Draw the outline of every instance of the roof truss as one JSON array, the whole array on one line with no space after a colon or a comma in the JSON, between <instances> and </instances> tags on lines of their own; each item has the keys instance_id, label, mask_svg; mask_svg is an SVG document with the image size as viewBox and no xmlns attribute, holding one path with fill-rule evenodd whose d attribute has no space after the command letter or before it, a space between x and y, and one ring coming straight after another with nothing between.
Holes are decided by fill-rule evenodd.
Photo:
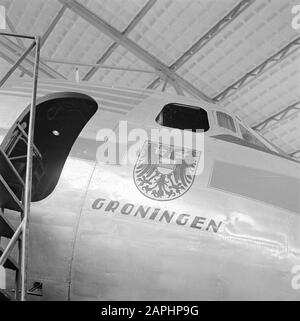
<instances>
[{"instance_id":1,"label":"roof truss","mask_svg":"<svg viewBox=\"0 0 300 321\"><path fill-rule=\"evenodd\" d=\"M158 0L149 0L145 5L138 13L129 24L126 29L122 32L123 37L124 36L128 35L141 20L149 11L157 1ZM105 52L97 61L96 64L101 64L105 62L111 55L118 46L118 42L114 42ZM97 67L92 67L86 74L83 78L83 80L88 80L95 74L98 69Z\"/></svg>"},{"instance_id":2,"label":"roof truss","mask_svg":"<svg viewBox=\"0 0 300 321\"><path fill-rule=\"evenodd\" d=\"M253 4L255 0L242 0L228 13L210 29L197 41L181 56L170 66L170 70L176 70L179 68L195 55L201 49L206 45L235 19L245 10L252 4ZM148 89L156 89L159 85L159 78L156 78L148 87Z\"/></svg>"},{"instance_id":3,"label":"roof truss","mask_svg":"<svg viewBox=\"0 0 300 321\"><path fill-rule=\"evenodd\" d=\"M229 97L235 91L241 88L253 80L264 72L278 63L300 48L300 37L297 37L296 39L289 43L284 47L250 71L248 72L238 80L225 89L223 91L213 98L215 102L216 101L220 101L224 99Z\"/></svg>"},{"instance_id":4,"label":"roof truss","mask_svg":"<svg viewBox=\"0 0 300 321\"><path fill-rule=\"evenodd\" d=\"M272 124L277 123L288 118L296 113L298 113L300 110L300 101L297 102L285 108L279 112L269 117L263 121L252 127L252 129L256 130L257 131L261 131L268 128L268 127L274 125Z\"/></svg>"},{"instance_id":5,"label":"roof truss","mask_svg":"<svg viewBox=\"0 0 300 321\"><path fill-rule=\"evenodd\" d=\"M210 102L214 102L212 100L197 88L173 71L166 65L159 60L119 31L115 28L102 19L90 10L75 0L58 0L64 4L70 9L95 27L102 32L113 39L117 44L121 45L140 59L156 70L161 73L162 77L169 77L172 81L174 81L181 87L188 92L194 96L205 100Z\"/></svg>"},{"instance_id":6,"label":"roof truss","mask_svg":"<svg viewBox=\"0 0 300 321\"><path fill-rule=\"evenodd\" d=\"M6 37L1 37L0 42L1 45L10 52L10 56L12 54L17 57L18 57L23 54L24 50L24 48L15 43ZM40 61L39 70L45 75L51 78L65 78L64 76L57 72L53 69L45 64L44 62ZM29 65L33 66L34 64L34 55L33 53L29 53L29 55L24 59Z\"/></svg>"}]
</instances>

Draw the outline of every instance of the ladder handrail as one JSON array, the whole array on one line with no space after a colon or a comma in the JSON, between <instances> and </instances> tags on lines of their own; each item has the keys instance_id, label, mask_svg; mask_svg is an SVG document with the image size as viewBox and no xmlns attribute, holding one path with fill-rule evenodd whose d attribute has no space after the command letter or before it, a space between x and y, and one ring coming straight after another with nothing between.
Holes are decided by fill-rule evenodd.
<instances>
[{"instance_id":1,"label":"ladder handrail","mask_svg":"<svg viewBox=\"0 0 300 321\"><path fill-rule=\"evenodd\" d=\"M30 211L32 188L32 177L33 159L33 155L34 147L33 149L34 133L35 124L36 104L37 90L38 72L40 49L40 39L38 36L35 41L35 47L36 51L35 56L33 83L32 98L30 109L28 132L27 156L26 165L25 189L24 192L24 215L23 222L24 220L22 239L21 250L22 254L21 259L21 301L25 301L27 292L27 256L26 256L28 245L27 245L29 237L29 228L28 230Z\"/></svg>"}]
</instances>

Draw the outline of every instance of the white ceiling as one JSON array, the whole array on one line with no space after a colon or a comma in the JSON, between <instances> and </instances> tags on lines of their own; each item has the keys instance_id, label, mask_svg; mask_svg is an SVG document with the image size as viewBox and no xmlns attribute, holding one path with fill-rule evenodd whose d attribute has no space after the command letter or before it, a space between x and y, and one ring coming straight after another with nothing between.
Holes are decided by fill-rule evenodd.
<instances>
[{"instance_id":1,"label":"white ceiling","mask_svg":"<svg viewBox=\"0 0 300 321\"><path fill-rule=\"evenodd\" d=\"M184 62L178 64L178 60L200 39L239 4L240 0L83 0L76 0L128 39L153 56L168 68L177 63L176 73L207 96L214 98L253 69L264 62L300 36L300 32L294 30L291 26L292 15L291 10L294 5L298 4L296 0L251 0L242 12L225 25L199 49L186 56ZM74 80L75 76L75 65L66 65L50 62L46 59L60 59L94 64L99 62L110 66L156 71L145 60L120 43L115 45L112 38L69 8L65 9L49 35L47 31L63 7L63 1L53 0L0 0L0 4L6 7L7 31L33 34L48 35L41 49L41 56L44 60L44 72L39 73L41 77L49 77L49 72L56 77L63 77ZM236 114L252 127L300 100L300 45L296 45L278 61L269 63L264 72L255 77L249 77L243 86L233 91L221 101L225 108ZM261 132L265 137L289 154L300 150L300 139L299 112L295 110L280 121L270 123ZM88 81L138 88L146 88L158 78L157 74L99 68L87 77ZM0 42L0 76L7 71L11 62L17 59L16 51L11 50L11 44ZM79 66L79 76L83 79L91 67ZM17 48L28 45L28 41L12 40ZM164 79L153 86L157 90L161 90L164 84ZM175 92L169 82L165 90ZM24 73L19 70L18 74L24 78ZM29 68L30 64L25 62L23 66ZM192 95L185 90L185 95Z\"/></svg>"}]
</instances>

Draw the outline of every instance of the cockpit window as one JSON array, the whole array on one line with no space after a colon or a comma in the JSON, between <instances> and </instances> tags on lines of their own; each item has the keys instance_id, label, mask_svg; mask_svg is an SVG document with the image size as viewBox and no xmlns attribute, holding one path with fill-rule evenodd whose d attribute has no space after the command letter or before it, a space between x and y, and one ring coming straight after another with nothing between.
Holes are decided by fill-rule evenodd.
<instances>
[{"instance_id":1,"label":"cockpit window","mask_svg":"<svg viewBox=\"0 0 300 321\"><path fill-rule=\"evenodd\" d=\"M218 124L219 126L229 130L235 133L236 133L236 130L233 118L229 115L223 112L218 111L216 112Z\"/></svg>"},{"instance_id":2,"label":"cockpit window","mask_svg":"<svg viewBox=\"0 0 300 321\"><path fill-rule=\"evenodd\" d=\"M257 138L248 130L243 126L241 125L239 125L240 127L241 134L244 140L254 145L267 149L270 149L265 145Z\"/></svg>"},{"instance_id":3,"label":"cockpit window","mask_svg":"<svg viewBox=\"0 0 300 321\"><path fill-rule=\"evenodd\" d=\"M198 131L207 131L209 128L209 122L207 112L203 109L199 107L177 104L173 103L165 106L156 118L156 121L159 125L167 127L175 128L183 130L190 130L195 132Z\"/></svg>"}]
</instances>

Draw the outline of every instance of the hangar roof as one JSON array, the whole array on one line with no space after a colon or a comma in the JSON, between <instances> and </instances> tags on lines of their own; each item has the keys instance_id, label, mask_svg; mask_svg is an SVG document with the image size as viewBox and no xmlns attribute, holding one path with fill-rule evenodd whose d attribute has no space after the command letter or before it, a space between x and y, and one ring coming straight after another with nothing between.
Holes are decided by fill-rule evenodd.
<instances>
[{"instance_id":1,"label":"hangar roof","mask_svg":"<svg viewBox=\"0 0 300 321\"><path fill-rule=\"evenodd\" d=\"M270 141L290 155L300 158L300 128L299 124L300 88L300 32L293 29L291 22L294 16L291 9L297 4L295 0L97 0L0 0L0 4L6 8L6 31L40 35L42 43L40 77L49 78L64 78L73 80L79 75L80 80L109 85L151 89L176 93L220 102L226 110L234 113L246 123L257 130ZM28 44L27 40L7 38L2 36L0 40L0 76L4 74ZM25 60L18 72L19 77L30 77L31 69L30 60Z\"/></svg>"}]
</instances>

